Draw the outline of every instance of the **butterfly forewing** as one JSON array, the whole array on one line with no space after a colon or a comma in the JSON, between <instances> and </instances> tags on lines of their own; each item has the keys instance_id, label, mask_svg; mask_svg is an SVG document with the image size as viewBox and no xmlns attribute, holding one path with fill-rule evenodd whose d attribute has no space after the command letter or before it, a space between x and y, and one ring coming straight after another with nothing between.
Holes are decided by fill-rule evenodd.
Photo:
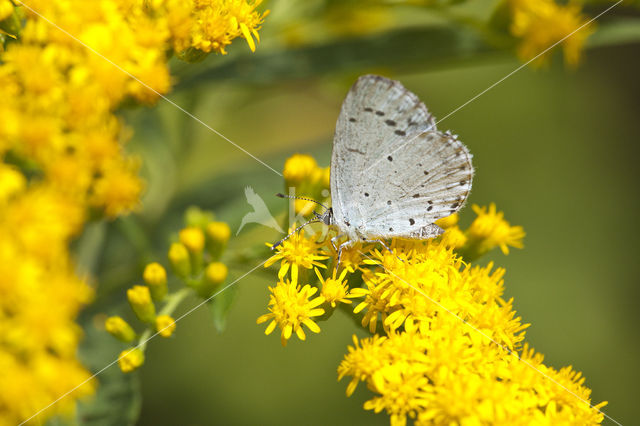
<instances>
[{"instance_id":1,"label":"butterfly forewing","mask_svg":"<svg viewBox=\"0 0 640 426\"><path fill-rule=\"evenodd\" d=\"M388 153L410 142L418 135L435 128L435 121L423 103L399 83L379 76L367 75L358 79L346 96L337 123L331 165L331 181L332 201L336 225L344 232L351 235L350 222L358 223L362 221L371 203L372 193L361 190L381 168L386 166L381 159Z\"/></svg>"}]
</instances>

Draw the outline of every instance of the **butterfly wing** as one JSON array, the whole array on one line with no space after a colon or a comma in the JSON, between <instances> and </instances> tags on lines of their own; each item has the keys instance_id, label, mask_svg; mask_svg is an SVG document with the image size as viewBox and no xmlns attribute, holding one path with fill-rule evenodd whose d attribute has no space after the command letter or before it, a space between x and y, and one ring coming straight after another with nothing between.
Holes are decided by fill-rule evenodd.
<instances>
[{"instance_id":1,"label":"butterfly wing","mask_svg":"<svg viewBox=\"0 0 640 426\"><path fill-rule=\"evenodd\" d=\"M336 127L331 164L331 188L334 222L341 231L354 238L354 228L367 217L373 191L362 190L376 177L370 174L387 165L380 160L387 153L408 143L420 134L435 128L435 121L425 106L417 97L398 82L374 75L366 75L359 78L349 91L343 103ZM371 173L366 170L375 164L374 169Z\"/></svg>"},{"instance_id":2,"label":"butterfly wing","mask_svg":"<svg viewBox=\"0 0 640 426\"><path fill-rule=\"evenodd\" d=\"M362 232L369 236L416 238L424 239L434 237L443 231L433 223L438 219L447 216L461 209L467 198L472 185L473 173L471 155L465 146L453 135L435 130L430 130L419 135L372 168L371 179L366 183L362 183L364 190L371 194L363 220L365 228Z\"/></svg>"}]
</instances>

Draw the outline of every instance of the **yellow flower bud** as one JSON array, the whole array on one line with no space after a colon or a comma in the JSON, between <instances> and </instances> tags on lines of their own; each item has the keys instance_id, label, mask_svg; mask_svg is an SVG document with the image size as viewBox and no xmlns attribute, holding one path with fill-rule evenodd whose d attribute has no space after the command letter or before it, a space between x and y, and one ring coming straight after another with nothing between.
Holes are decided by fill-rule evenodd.
<instances>
[{"instance_id":1,"label":"yellow flower bud","mask_svg":"<svg viewBox=\"0 0 640 426\"><path fill-rule=\"evenodd\" d=\"M226 278L228 273L228 269L226 265L220 262L213 262L207 266L205 274L207 280L213 284L218 285L222 283Z\"/></svg>"},{"instance_id":2,"label":"yellow flower bud","mask_svg":"<svg viewBox=\"0 0 640 426\"><path fill-rule=\"evenodd\" d=\"M188 227L181 230L179 234L179 238L181 243L192 253L200 253L204 248L205 239L203 231L199 228L195 227Z\"/></svg>"},{"instance_id":3,"label":"yellow flower bud","mask_svg":"<svg viewBox=\"0 0 640 426\"><path fill-rule=\"evenodd\" d=\"M118 361L120 368L122 372L127 373L134 371L144 363L144 355L143 351L138 348L131 348L121 352Z\"/></svg>"},{"instance_id":4,"label":"yellow flower bud","mask_svg":"<svg viewBox=\"0 0 640 426\"><path fill-rule=\"evenodd\" d=\"M186 226L190 227L194 227L203 228L210 222L214 220L214 216L213 212L203 210L195 206L190 206L186 211L184 217L185 222Z\"/></svg>"},{"instance_id":5,"label":"yellow flower bud","mask_svg":"<svg viewBox=\"0 0 640 426\"><path fill-rule=\"evenodd\" d=\"M145 286L135 286L132 288L127 290L127 298L132 309L138 318L145 323L154 323L155 319L155 307L152 301L149 288Z\"/></svg>"},{"instance_id":6,"label":"yellow flower bud","mask_svg":"<svg viewBox=\"0 0 640 426\"><path fill-rule=\"evenodd\" d=\"M208 239L208 251L213 259L219 259L231 235L231 230L227 223L223 222L210 222L206 228L206 232Z\"/></svg>"},{"instance_id":7,"label":"yellow flower bud","mask_svg":"<svg viewBox=\"0 0 640 426\"><path fill-rule=\"evenodd\" d=\"M127 343L131 342L135 339L136 335L135 331L132 328L125 320L118 316L113 316L108 318L105 322L105 328L111 335L120 340Z\"/></svg>"},{"instance_id":8,"label":"yellow flower bud","mask_svg":"<svg viewBox=\"0 0 640 426\"><path fill-rule=\"evenodd\" d=\"M190 275L191 271L191 266L190 262L189 253L186 247L181 243L173 243L170 247L168 255L171 264L173 268L176 275L182 278L186 278Z\"/></svg>"},{"instance_id":9,"label":"yellow flower bud","mask_svg":"<svg viewBox=\"0 0 640 426\"><path fill-rule=\"evenodd\" d=\"M223 222L210 222L206 228L207 235L212 241L225 243L229 240L231 233L230 228L227 223Z\"/></svg>"},{"instance_id":10,"label":"yellow flower bud","mask_svg":"<svg viewBox=\"0 0 640 426\"><path fill-rule=\"evenodd\" d=\"M176 327L175 320L171 316L167 315L159 315L156 319L155 327L160 336L167 338L172 335Z\"/></svg>"},{"instance_id":11,"label":"yellow flower bud","mask_svg":"<svg viewBox=\"0 0 640 426\"><path fill-rule=\"evenodd\" d=\"M228 269L226 265L220 262L212 262L205 268L205 279L197 290L199 295L204 298L211 296L218 287L222 283L226 280L228 273Z\"/></svg>"},{"instance_id":12,"label":"yellow flower bud","mask_svg":"<svg viewBox=\"0 0 640 426\"><path fill-rule=\"evenodd\" d=\"M287 159L284 166L283 173L286 183L290 186L294 186L297 184L310 177L317 168L317 164L314 158L308 155L302 154L295 154Z\"/></svg>"},{"instance_id":13,"label":"yellow flower bud","mask_svg":"<svg viewBox=\"0 0 640 426\"><path fill-rule=\"evenodd\" d=\"M159 301L164 299L168 291L166 271L163 266L156 262L154 262L147 265L143 273L143 278L149 287L153 300Z\"/></svg>"}]
</instances>

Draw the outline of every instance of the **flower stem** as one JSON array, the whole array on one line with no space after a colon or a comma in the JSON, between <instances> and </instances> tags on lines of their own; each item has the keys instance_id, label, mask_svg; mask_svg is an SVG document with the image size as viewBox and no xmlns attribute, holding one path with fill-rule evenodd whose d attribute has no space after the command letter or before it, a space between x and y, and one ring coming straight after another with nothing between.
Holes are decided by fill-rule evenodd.
<instances>
[{"instance_id":1,"label":"flower stem","mask_svg":"<svg viewBox=\"0 0 640 426\"><path fill-rule=\"evenodd\" d=\"M163 308L160 310L159 315L170 315L174 312L177 307L189 294L192 290L189 288L183 288L173 293L172 293L167 296L167 300ZM147 328L140 337L139 342L139 346L140 350L144 351L147 343L150 339L154 330L153 328Z\"/></svg>"}]
</instances>

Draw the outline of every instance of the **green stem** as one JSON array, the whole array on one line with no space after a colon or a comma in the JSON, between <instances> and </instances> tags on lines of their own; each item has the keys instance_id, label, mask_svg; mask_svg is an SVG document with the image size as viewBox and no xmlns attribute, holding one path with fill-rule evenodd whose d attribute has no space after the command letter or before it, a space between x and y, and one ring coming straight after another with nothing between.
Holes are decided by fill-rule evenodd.
<instances>
[{"instance_id":1,"label":"green stem","mask_svg":"<svg viewBox=\"0 0 640 426\"><path fill-rule=\"evenodd\" d=\"M175 310L180 303L189 295L192 290L189 288L184 288L180 290L167 296L167 300L164 306L160 311L158 315L171 315ZM147 328L140 337L139 342L139 346L140 350L144 351L147 343L150 339L155 330L152 328Z\"/></svg>"}]
</instances>

